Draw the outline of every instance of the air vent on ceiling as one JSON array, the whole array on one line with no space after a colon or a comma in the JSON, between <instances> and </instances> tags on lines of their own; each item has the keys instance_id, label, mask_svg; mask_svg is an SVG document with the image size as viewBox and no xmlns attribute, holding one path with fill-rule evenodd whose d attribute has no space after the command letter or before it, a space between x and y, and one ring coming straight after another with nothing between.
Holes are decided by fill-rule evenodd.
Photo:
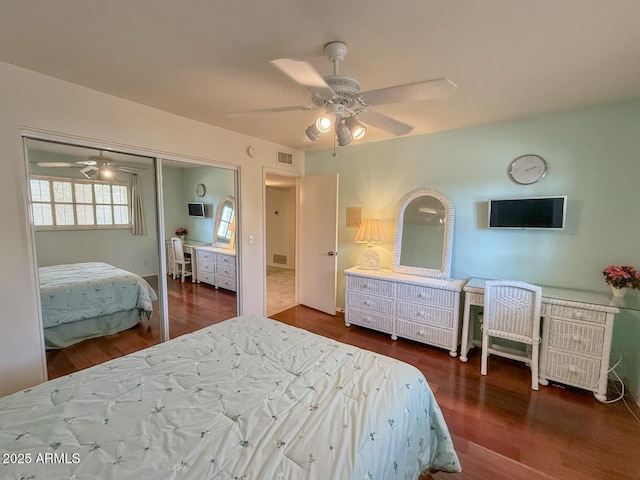
<instances>
[{"instance_id":1,"label":"air vent on ceiling","mask_svg":"<svg viewBox=\"0 0 640 480\"><path fill-rule=\"evenodd\" d=\"M279 164L292 165L293 161L293 157L291 153L284 152L280 151L277 151L277 163Z\"/></svg>"}]
</instances>

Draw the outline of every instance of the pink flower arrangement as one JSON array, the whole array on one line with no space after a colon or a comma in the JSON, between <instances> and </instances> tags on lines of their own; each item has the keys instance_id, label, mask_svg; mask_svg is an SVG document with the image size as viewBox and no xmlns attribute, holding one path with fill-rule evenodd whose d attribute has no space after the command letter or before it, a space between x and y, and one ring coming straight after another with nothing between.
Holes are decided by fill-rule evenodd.
<instances>
[{"instance_id":1,"label":"pink flower arrangement","mask_svg":"<svg viewBox=\"0 0 640 480\"><path fill-rule=\"evenodd\" d=\"M180 227L176 229L175 234L177 236L186 236L188 233L187 229L184 228L184 227Z\"/></svg>"},{"instance_id":2,"label":"pink flower arrangement","mask_svg":"<svg viewBox=\"0 0 640 480\"><path fill-rule=\"evenodd\" d=\"M631 288L640 289L640 273L632 266L624 265L626 266L617 266L611 265L604 269L603 274L607 283L615 288Z\"/></svg>"}]
</instances>

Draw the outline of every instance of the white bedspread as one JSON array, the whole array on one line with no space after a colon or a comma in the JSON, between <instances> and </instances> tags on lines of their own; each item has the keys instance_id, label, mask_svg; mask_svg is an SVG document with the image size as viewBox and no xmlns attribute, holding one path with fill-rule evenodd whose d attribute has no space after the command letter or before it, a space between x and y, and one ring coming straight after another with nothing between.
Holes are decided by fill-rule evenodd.
<instances>
[{"instance_id":1,"label":"white bedspread","mask_svg":"<svg viewBox=\"0 0 640 480\"><path fill-rule=\"evenodd\" d=\"M248 316L232 319L171 341L0 399L0 479L178 479L263 480L267 479L368 480L417 479L421 471L434 470L459 471L460 467L443 416L423 375L416 368L393 359L338 342L269 319Z\"/></svg>"}]
</instances>

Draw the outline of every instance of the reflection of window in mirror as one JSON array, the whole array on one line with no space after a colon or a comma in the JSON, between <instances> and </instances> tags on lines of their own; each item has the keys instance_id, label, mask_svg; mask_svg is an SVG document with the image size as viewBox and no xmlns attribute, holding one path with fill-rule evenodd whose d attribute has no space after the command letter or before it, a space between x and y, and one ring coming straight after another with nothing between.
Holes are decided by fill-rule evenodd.
<instances>
[{"instance_id":1,"label":"reflection of window in mirror","mask_svg":"<svg viewBox=\"0 0 640 480\"><path fill-rule=\"evenodd\" d=\"M226 196L221 199L216 212L213 243L216 246L223 248L234 249L235 231L235 219L236 217L235 212L236 208L235 204L235 200L233 196Z\"/></svg>"},{"instance_id":2,"label":"reflection of window in mirror","mask_svg":"<svg viewBox=\"0 0 640 480\"><path fill-rule=\"evenodd\" d=\"M225 204L222 209L217 233L218 238L218 242L222 242L227 243L230 241L232 233L233 211L230 205Z\"/></svg>"}]
</instances>

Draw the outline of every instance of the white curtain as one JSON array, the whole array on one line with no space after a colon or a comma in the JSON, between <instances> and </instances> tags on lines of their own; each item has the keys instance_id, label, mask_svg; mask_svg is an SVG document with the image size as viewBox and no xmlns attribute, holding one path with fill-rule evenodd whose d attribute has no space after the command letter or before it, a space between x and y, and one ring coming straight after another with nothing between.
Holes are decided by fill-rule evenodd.
<instances>
[{"instance_id":1,"label":"white curtain","mask_svg":"<svg viewBox=\"0 0 640 480\"><path fill-rule=\"evenodd\" d=\"M132 174L132 201L131 203L132 235L144 235L145 231L143 211L142 200L142 195L139 177L137 174Z\"/></svg>"}]
</instances>

